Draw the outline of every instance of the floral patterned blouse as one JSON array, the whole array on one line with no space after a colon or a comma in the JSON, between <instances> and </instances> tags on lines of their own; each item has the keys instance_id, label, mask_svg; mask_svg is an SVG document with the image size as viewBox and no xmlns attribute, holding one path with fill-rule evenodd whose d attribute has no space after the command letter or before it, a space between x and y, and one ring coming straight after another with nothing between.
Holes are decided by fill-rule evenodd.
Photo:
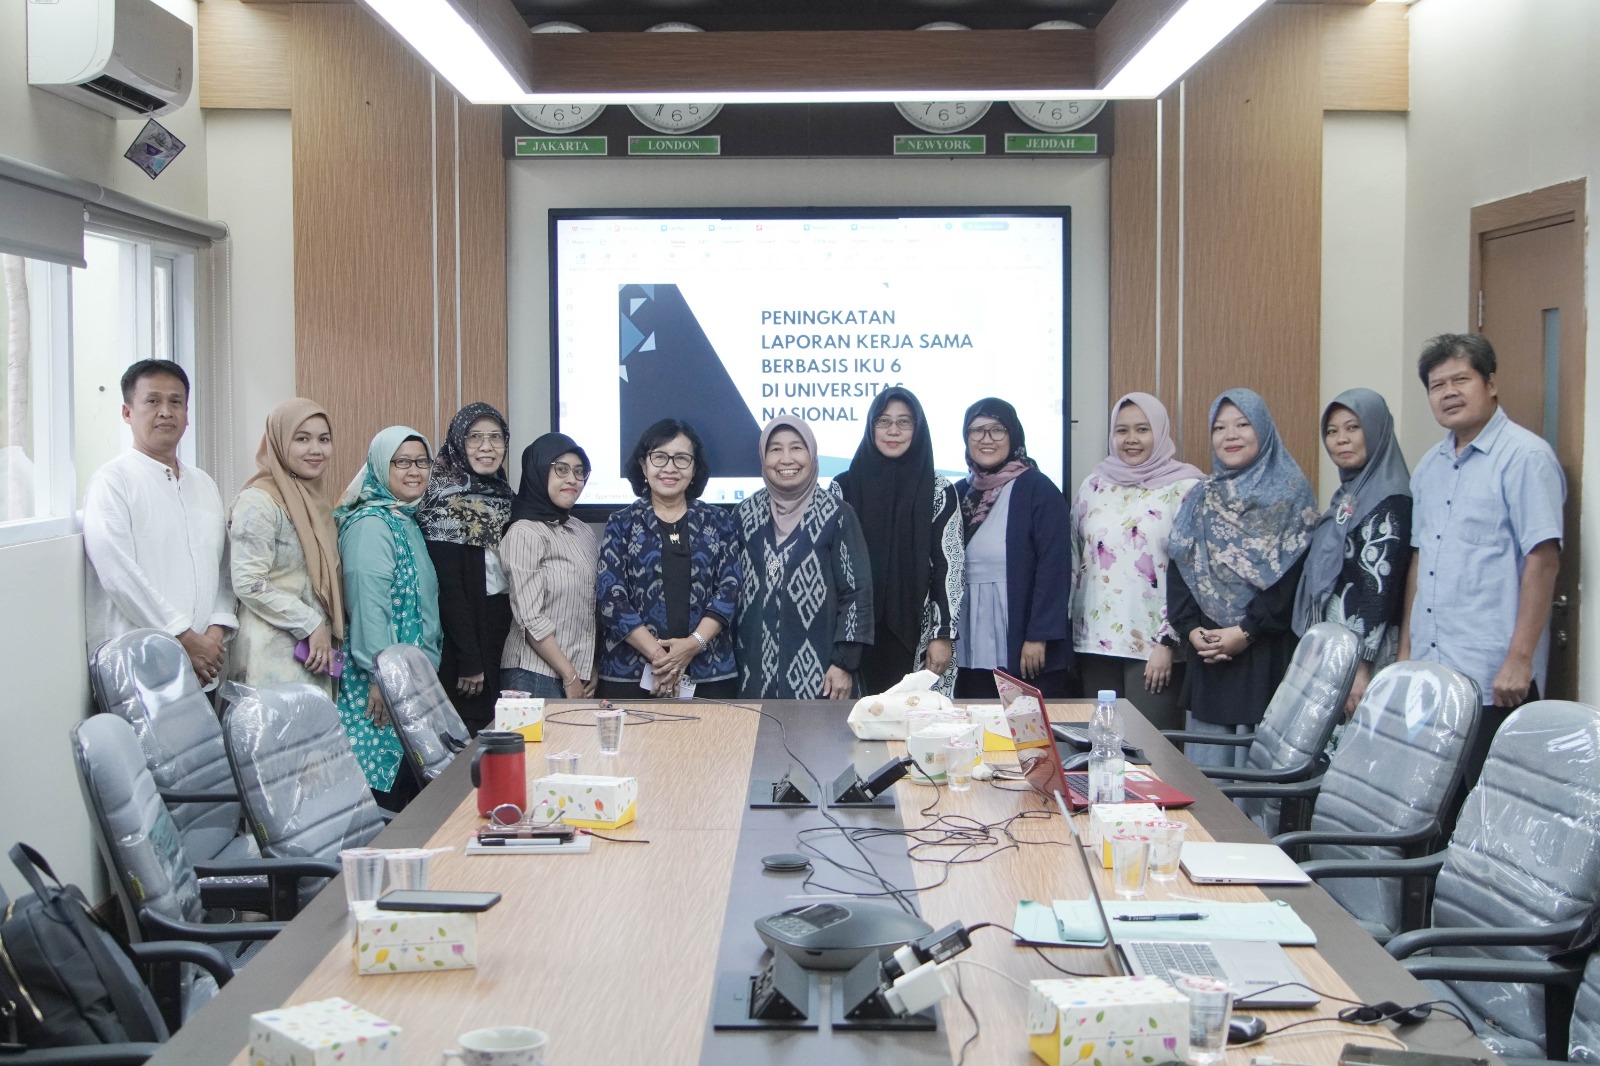
<instances>
[{"instance_id":1,"label":"floral patterned blouse","mask_svg":"<svg viewBox=\"0 0 1600 1066\"><path fill-rule=\"evenodd\" d=\"M1167 541L1180 505L1199 479L1183 479L1157 489L1119 485L1096 474L1085 479L1074 500L1070 515L1074 561L1071 612L1074 647L1077 652L1146 660L1153 645L1173 636L1166 610Z\"/></svg>"}]
</instances>

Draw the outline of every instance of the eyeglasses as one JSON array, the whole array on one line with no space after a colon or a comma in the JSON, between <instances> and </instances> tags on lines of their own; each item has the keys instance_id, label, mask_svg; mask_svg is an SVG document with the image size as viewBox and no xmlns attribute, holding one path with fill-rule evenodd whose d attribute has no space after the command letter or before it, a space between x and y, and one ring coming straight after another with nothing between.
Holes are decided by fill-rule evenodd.
<instances>
[{"instance_id":1,"label":"eyeglasses","mask_svg":"<svg viewBox=\"0 0 1600 1066\"><path fill-rule=\"evenodd\" d=\"M573 465L565 463L552 463L549 470L562 480L573 478L580 482L586 482L589 477L589 472L583 465Z\"/></svg>"},{"instance_id":2,"label":"eyeglasses","mask_svg":"<svg viewBox=\"0 0 1600 1066\"><path fill-rule=\"evenodd\" d=\"M505 434L497 432L474 432L467 435L466 440L469 445L489 444L495 446L504 445L507 439Z\"/></svg>"},{"instance_id":3,"label":"eyeglasses","mask_svg":"<svg viewBox=\"0 0 1600 1066\"><path fill-rule=\"evenodd\" d=\"M903 432L911 432L915 430L916 424L914 419L902 416L897 418L886 416L881 416L874 421L875 430L886 431L893 429Z\"/></svg>"},{"instance_id":4,"label":"eyeglasses","mask_svg":"<svg viewBox=\"0 0 1600 1066\"><path fill-rule=\"evenodd\" d=\"M679 453L671 454L661 451L653 451L648 454L647 459L651 466L657 469L664 469L670 462L674 469L681 471L686 471L694 465L694 455L687 453Z\"/></svg>"},{"instance_id":5,"label":"eyeglasses","mask_svg":"<svg viewBox=\"0 0 1600 1066\"><path fill-rule=\"evenodd\" d=\"M967 433L968 440L975 443L983 441L999 441L1007 438L1009 434L1004 425L998 424L970 427Z\"/></svg>"},{"instance_id":6,"label":"eyeglasses","mask_svg":"<svg viewBox=\"0 0 1600 1066\"><path fill-rule=\"evenodd\" d=\"M431 459L425 457L421 458L400 457L391 460L391 465L402 470L408 470L414 467L423 470L429 470L433 464Z\"/></svg>"}]
</instances>

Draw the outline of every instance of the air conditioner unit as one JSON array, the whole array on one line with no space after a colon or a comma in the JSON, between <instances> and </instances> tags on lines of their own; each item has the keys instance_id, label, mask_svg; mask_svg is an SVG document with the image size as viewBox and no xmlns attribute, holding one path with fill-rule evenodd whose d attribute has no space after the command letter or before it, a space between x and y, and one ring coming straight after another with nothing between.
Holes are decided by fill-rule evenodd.
<instances>
[{"instance_id":1,"label":"air conditioner unit","mask_svg":"<svg viewBox=\"0 0 1600 1066\"><path fill-rule=\"evenodd\" d=\"M193 82L193 27L152 0L28 0L28 83L118 119L165 114L185 104Z\"/></svg>"}]
</instances>

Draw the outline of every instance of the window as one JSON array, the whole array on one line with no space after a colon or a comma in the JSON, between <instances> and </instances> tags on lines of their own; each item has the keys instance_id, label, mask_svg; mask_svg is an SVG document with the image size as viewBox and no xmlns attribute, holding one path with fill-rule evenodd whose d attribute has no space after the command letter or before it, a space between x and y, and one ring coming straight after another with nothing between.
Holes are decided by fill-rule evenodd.
<instances>
[{"instance_id":1,"label":"window","mask_svg":"<svg viewBox=\"0 0 1600 1066\"><path fill-rule=\"evenodd\" d=\"M109 233L83 233L84 268L76 268L3 254L4 306L0 310L0 350L4 355L3 409L0 413L0 545L71 532L90 476L98 467L131 445L131 436L121 417L120 376L129 364L144 358L169 358L184 366L194 385L194 255L191 250ZM193 428L179 450L184 462L194 462Z\"/></svg>"}]
</instances>

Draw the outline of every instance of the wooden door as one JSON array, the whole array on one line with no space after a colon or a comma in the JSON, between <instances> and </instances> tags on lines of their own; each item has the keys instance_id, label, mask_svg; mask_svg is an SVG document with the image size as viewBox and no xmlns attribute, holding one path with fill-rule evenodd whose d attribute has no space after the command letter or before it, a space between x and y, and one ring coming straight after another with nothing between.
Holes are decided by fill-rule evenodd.
<instances>
[{"instance_id":1,"label":"wooden door","mask_svg":"<svg viewBox=\"0 0 1600 1066\"><path fill-rule=\"evenodd\" d=\"M1585 312L1583 296L1584 182L1580 180L1473 209L1473 322L1494 346L1499 362L1497 380L1499 399L1511 419L1543 437L1553 446L1568 481L1562 558L1552 606L1550 666L1546 697L1576 700L1578 692L1579 560L1584 406Z\"/></svg>"}]
</instances>

